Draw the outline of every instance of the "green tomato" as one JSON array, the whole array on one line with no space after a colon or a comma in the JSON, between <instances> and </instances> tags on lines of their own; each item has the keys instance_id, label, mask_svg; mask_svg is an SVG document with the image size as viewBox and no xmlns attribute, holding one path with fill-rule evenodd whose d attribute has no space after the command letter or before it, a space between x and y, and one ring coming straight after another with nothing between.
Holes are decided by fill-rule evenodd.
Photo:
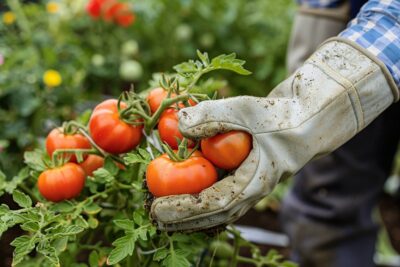
<instances>
[{"instance_id":1,"label":"green tomato","mask_svg":"<svg viewBox=\"0 0 400 267\"><path fill-rule=\"evenodd\" d=\"M192 36L193 35L193 31L191 27L189 25L185 24L180 24L175 30L175 34L177 39L181 41L185 41L189 40Z\"/></svg>"},{"instance_id":2,"label":"green tomato","mask_svg":"<svg viewBox=\"0 0 400 267\"><path fill-rule=\"evenodd\" d=\"M93 55L91 60L93 65L97 67L100 67L104 65L105 61L105 60L103 56L99 54L94 54L96 55Z\"/></svg>"},{"instance_id":3,"label":"green tomato","mask_svg":"<svg viewBox=\"0 0 400 267\"><path fill-rule=\"evenodd\" d=\"M133 60L129 60L124 62L120 65L119 73L121 78L127 81L131 81L139 79L142 75L143 73L143 69L141 65L138 61Z\"/></svg>"},{"instance_id":4,"label":"green tomato","mask_svg":"<svg viewBox=\"0 0 400 267\"><path fill-rule=\"evenodd\" d=\"M214 253L215 250L215 256L219 258L225 259L229 259L233 256L234 252L234 248L228 243L224 241L216 240L210 244L210 253Z\"/></svg>"},{"instance_id":5,"label":"green tomato","mask_svg":"<svg viewBox=\"0 0 400 267\"><path fill-rule=\"evenodd\" d=\"M202 46L206 48L209 48L213 46L215 42L215 36L210 33L206 33L202 35L201 36L199 41Z\"/></svg>"},{"instance_id":6,"label":"green tomato","mask_svg":"<svg viewBox=\"0 0 400 267\"><path fill-rule=\"evenodd\" d=\"M122 55L128 57L135 56L139 51L139 47L138 43L134 40L127 40L122 46L121 51Z\"/></svg>"}]
</instances>

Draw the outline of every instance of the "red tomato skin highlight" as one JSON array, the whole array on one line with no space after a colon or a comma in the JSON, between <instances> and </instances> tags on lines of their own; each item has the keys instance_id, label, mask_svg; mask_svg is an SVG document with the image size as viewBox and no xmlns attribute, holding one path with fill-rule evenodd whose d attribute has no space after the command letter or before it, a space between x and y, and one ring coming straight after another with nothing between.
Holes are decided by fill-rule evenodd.
<instances>
[{"instance_id":1,"label":"red tomato skin highlight","mask_svg":"<svg viewBox=\"0 0 400 267\"><path fill-rule=\"evenodd\" d=\"M52 169L48 169L40 174L37 184L39 191L43 197L50 201L57 202L73 198L78 196L82 190L84 186L85 182L85 172L78 164L74 163L67 163L60 167Z\"/></svg>"},{"instance_id":2,"label":"red tomato skin highlight","mask_svg":"<svg viewBox=\"0 0 400 267\"><path fill-rule=\"evenodd\" d=\"M140 142L142 135L142 127L128 124L120 119L117 106L118 101L115 99L110 99L101 103L94 109L89 122L89 128L91 136L95 143L107 152L114 154L118 154L127 152L135 148ZM121 109L126 108L126 104L121 101Z\"/></svg>"},{"instance_id":3,"label":"red tomato skin highlight","mask_svg":"<svg viewBox=\"0 0 400 267\"><path fill-rule=\"evenodd\" d=\"M70 135L64 134L62 128L54 128L48 135L46 139L46 151L51 158L55 150L60 149L90 149L91 145L88 139L84 136L80 134L76 134ZM70 156L70 162L77 162L76 156L73 154L71 155L65 152L66 156Z\"/></svg>"},{"instance_id":4,"label":"red tomato skin highlight","mask_svg":"<svg viewBox=\"0 0 400 267\"><path fill-rule=\"evenodd\" d=\"M225 133L216 135L212 137L201 140L201 149L204 157L211 161L214 165L221 169L232 170L240 166L241 163L246 159L252 148L252 139L251 135L245 132L241 131L232 131Z\"/></svg>"},{"instance_id":5,"label":"red tomato skin highlight","mask_svg":"<svg viewBox=\"0 0 400 267\"><path fill-rule=\"evenodd\" d=\"M188 159L181 162L174 162L165 154L155 159L148 165L146 175L146 180L149 191L156 197L168 196L168 195L191 194L197 194L214 184L217 180L217 173L215 168L208 160L201 156L200 151Z\"/></svg>"}]
</instances>

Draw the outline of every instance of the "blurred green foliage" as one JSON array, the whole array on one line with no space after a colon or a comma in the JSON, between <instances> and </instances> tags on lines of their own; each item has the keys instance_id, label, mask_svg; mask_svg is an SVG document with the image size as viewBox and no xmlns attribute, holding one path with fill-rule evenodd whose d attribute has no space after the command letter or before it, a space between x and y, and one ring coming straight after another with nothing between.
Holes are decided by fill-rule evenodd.
<instances>
[{"instance_id":1,"label":"blurred green foliage","mask_svg":"<svg viewBox=\"0 0 400 267\"><path fill-rule=\"evenodd\" d=\"M136 17L135 23L127 28L90 18L85 12L86 0L37 1L38 3L21 4L20 0L6 0L6 6L15 16L15 22L7 24L4 19L0 23L0 56L5 59L0 68L0 168L9 176L15 174L22 162L22 151L36 147L50 129L64 121L75 118L76 114L107 95L118 95L121 90L129 88L132 82L139 91L149 87L148 81L154 73L168 71L175 64L195 57L196 49L208 52L211 57L224 53L237 52L238 57L247 60L246 67L252 71L253 75L245 77L227 75L231 87L224 86L223 94L230 95L241 94L264 95L285 77L285 50L294 11L292 0L144 0L131 0ZM59 86L49 87L43 81L44 72L51 69L59 72L63 80ZM50 13L47 8L49 3L56 4L56 10Z\"/></svg>"}]
</instances>

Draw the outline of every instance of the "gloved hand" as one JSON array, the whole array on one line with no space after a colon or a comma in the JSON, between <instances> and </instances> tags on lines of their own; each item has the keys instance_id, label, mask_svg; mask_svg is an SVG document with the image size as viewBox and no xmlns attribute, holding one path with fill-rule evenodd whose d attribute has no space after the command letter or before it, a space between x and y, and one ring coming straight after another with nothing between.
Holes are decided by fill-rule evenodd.
<instances>
[{"instance_id":1,"label":"gloved hand","mask_svg":"<svg viewBox=\"0 0 400 267\"><path fill-rule=\"evenodd\" d=\"M279 180L293 175L309 161L314 158L332 151L344 143L360 131L399 97L398 90L385 66L373 56L356 45L341 39L335 39L323 44L306 62L298 71L275 88L267 98L244 96L203 102L194 107L186 108L179 112L180 130L188 138L201 138L232 130L248 131L253 137L253 148L249 156L234 173L204 190L198 195L181 195L156 198L151 207L151 215L160 229L171 231L182 230L200 230L235 221L262 198L270 193Z\"/></svg>"}]
</instances>

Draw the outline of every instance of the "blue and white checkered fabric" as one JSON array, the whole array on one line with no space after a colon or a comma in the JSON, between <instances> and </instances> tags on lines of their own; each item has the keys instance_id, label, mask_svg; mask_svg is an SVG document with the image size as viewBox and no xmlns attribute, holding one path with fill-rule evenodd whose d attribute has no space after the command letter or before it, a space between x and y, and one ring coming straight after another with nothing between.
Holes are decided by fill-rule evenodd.
<instances>
[{"instance_id":1,"label":"blue and white checkered fabric","mask_svg":"<svg viewBox=\"0 0 400 267\"><path fill-rule=\"evenodd\" d=\"M355 19L350 22L346 30L343 31L339 36L340 36L355 42L369 51L376 56L386 65L393 77L398 87L400 88L400 0L370 0L364 5Z\"/></svg>"},{"instance_id":2,"label":"blue and white checkered fabric","mask_svg":"<svg viewBox=\"0 0 400 267\"><path fill-rule=\"evenodd\" d=\"M332 8L337 7L342 3L345 1L343 0L297 0L297 3L305 7L316 8Z\"/></svg>"}]
</instances>

